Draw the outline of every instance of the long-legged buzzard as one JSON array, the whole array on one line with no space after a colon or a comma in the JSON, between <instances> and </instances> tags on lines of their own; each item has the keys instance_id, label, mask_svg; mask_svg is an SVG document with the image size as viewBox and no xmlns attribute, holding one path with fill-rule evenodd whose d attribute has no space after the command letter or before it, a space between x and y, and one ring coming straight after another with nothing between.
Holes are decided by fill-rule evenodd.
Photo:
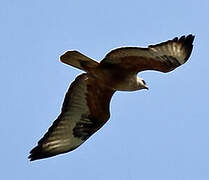
<instances>
[{"instance_id":1,"label":"long-legged buzzard","mask_svg":"<svg viewBox=\"0 0 209 180\"><path fill-rule=\"evenodd\" d=\"M85 72L77 77L71 85L67 93L66 93L61 113L48 130L48 132L41 138L36 147L31 150L29 157L31 161L38 159L46 158L71 151L78 147L90 137L94 133L104 125L110 117L109 106L112 95L117 91L134 91L142 89L149 89L143 79L137 77L137 73L146 70L154 70L166 73L171 71L183 64L187 61L192 51L194 36L189 34L188 36L184 36L158 44L148 46L148 48L132 47L128 47L118 48L108 53L100 63L97 62L76 51L68 51L60 57L61 62L85 71Z\"/></svg>"}]
</instances>

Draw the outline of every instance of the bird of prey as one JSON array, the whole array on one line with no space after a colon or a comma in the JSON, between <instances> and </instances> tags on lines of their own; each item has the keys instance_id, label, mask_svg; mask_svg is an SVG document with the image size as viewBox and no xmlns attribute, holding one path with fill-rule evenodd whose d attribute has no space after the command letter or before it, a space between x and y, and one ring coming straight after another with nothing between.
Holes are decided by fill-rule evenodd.
<instances>
[{"instance_id":1,"label":"bird of prey","mask_svg":"<svg viewBox=\"0 0 209 180\"><path fill-rule=\"evenodd\" d=\"M146 70L155 70L165 73L171 71L185 63L189 58L192 51L194 36L190 34L190 35L172 39L155 45L151 45L146 48L136 47L124 47L115 49L109 52L100 63L84 55L77 51L68 51L60 57L61 62L85 71L86 72L76 77L70 86L65 96L64 102L60 114L46 133L39 141L36 147L31 150L29 157L30 161L51 157L59 154L68 152L73 150L79 146L106 123L110 117L109 106L111 98L116 91L134 91L149 88L143 79L138 77L136 73Z\"/></svg>"}]
</instances>

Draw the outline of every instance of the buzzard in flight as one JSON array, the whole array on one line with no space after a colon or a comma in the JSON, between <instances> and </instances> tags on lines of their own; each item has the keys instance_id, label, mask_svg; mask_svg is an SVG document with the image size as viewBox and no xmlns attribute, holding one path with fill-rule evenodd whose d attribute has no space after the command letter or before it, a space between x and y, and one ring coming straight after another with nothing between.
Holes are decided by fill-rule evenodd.
<instances>
[{"instance_id":1,"label":"buzzard in flight","mask_svg":"<svg viewBox=\"0 0 209 180\"><path fill-rule=\"evenodd\" d=\"M171 71L183 64L187 61L192 51L194 36L190 34L190 35L177 38L158 44L148 46L148 48L132 47L124 47L113 50L106 55L103 60L99 63L91 59L77 51L68 51L60 57L61 62L85 71L86 72L78 76L70 86L66 94L61 112L48 131L39 141L36 147L31 150L29 158L31 161L39 159L46 158L71 151L78 147L107 122L110 116L109 107L111 98L116 91L134 91L142 89L148 89L145 81L137 76L137 73L146 70L154 70L166 73Z\"/></svg>"}]
</instances>

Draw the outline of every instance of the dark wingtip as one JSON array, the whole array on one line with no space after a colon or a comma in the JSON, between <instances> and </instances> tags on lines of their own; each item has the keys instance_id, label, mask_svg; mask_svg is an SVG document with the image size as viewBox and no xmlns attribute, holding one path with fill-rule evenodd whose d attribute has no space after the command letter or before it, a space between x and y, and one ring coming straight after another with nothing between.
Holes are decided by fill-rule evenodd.
<instances>
[{"instance_id":1,"label":"dark wingtip","mask_svg":"<svg viewBox=\"0 0 209 180\"><path fill-rule=\"evenodd\" d=\"M183 44L183 45L186 49L187 55L185 59L185 61L187 61L191 54L193 47L193 43L195 36L191 34L187 35L189 36L181 36L178 41L179 42Z\"/></svg>"},{"instance_id":2,"label":"dark wingtip","mask_svg":"<svg viewBox=\"0 0 209 180\"><path fill-rule=\"evenodd\" d=\"M33 161L41 158L41 153L42 155L41 150L42 149L38 146L37 146L30 151L30 155L28 157L30 161Z\"/></svg>"},{"instance_id":3,"label":"dark wingtip","mask_svg":"<svg viewBox=\"0 0 209 180\"><path fill-rule=\"evenodd\" d=\"M40 159L47 158L53 156L53 155L47 153L42 150L41 146L37 145L39 146L37 146L30 151L30 155L28 157L30 161L32 161Z\"/></svg>"},{"instance_id":4,"label":"dark wingtip","mask_svg":"<svg viewBox=\"0 0 209 180\"><path fill-rule=\"evenodd\" d=\"M188 44L192 44L194 40L195 36L191 34L190 34L186 36L184 35L179 38L177 37L176 37L171 41L185 42L190 43Z\"/></svg>"},{"instance_id":5,"label":"dark wingtip","mask_svg":"<svg viewBox=\"0 0 209 180\"><path fill-rule=\"evenodd\" d=\"M193 43L195 36L191 34L187 35L189 36L185 36L185 35L180 37L178 41L179 42L183 43L185 46L192 46L193 44Z\"/></svg>"},{"instance_id":6,"label":"dark wingtip","mask_svg":"<svg viewBox=\"0 0 209 180\"><path fill-rule=\"evenodd\" d=\"M49 158L55 156L59 154L68 153L66 152L72 151L78 147L79 146L73 147L72 148L65 151L59 152L60 153L54 152L48 152L44 151L44 150L40 144L39 144L30 151L30 155L28 157L29 160L32 161L42 159Z\"/></svg>"}]
</instances>

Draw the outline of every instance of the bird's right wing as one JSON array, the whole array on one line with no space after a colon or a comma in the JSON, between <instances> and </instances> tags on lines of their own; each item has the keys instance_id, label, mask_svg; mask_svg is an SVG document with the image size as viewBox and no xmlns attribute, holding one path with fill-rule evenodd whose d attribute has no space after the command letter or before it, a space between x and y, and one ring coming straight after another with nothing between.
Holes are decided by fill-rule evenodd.
<instances>
[{"instance_id":1,"label":"bird's right wing","mask_svg":"<svg viewBox=\"0 0 209 180\"><path fill-rule=\"evenodd\" d=\"M148 46L148 48L133 47L127 47L115 49L108 53L105 57L101 62L101 66L111 67L118 68L125 70L128 72L134 72L136 73L145 70L155 70L163 72L168 72L173 70L187 61L192 51L193 45L194 35L188 35L187 37L183 36L179 38L175 38L159 44L153 45Z\"/></svg>"},{"instance_id":2,"label":"bird's right wing","mask_svg":"<svg viewBox=\"0 0 209 180\"><path fill-rule=\"evenodd\" d=\"M64 101L61 114L60 114L43 138L41 138L36 147L31 150L29 157L31 161L33 160L45 158L53 156L70 151L76 148L80 145L86 140L94 133L105 124L105 123L109 118L110 114L109 111L109 107L110 101L114 91L103 86L94 78L88 74L82 74L76 78L74 82L71 84Z\"/></svg>"}]
</instances>

